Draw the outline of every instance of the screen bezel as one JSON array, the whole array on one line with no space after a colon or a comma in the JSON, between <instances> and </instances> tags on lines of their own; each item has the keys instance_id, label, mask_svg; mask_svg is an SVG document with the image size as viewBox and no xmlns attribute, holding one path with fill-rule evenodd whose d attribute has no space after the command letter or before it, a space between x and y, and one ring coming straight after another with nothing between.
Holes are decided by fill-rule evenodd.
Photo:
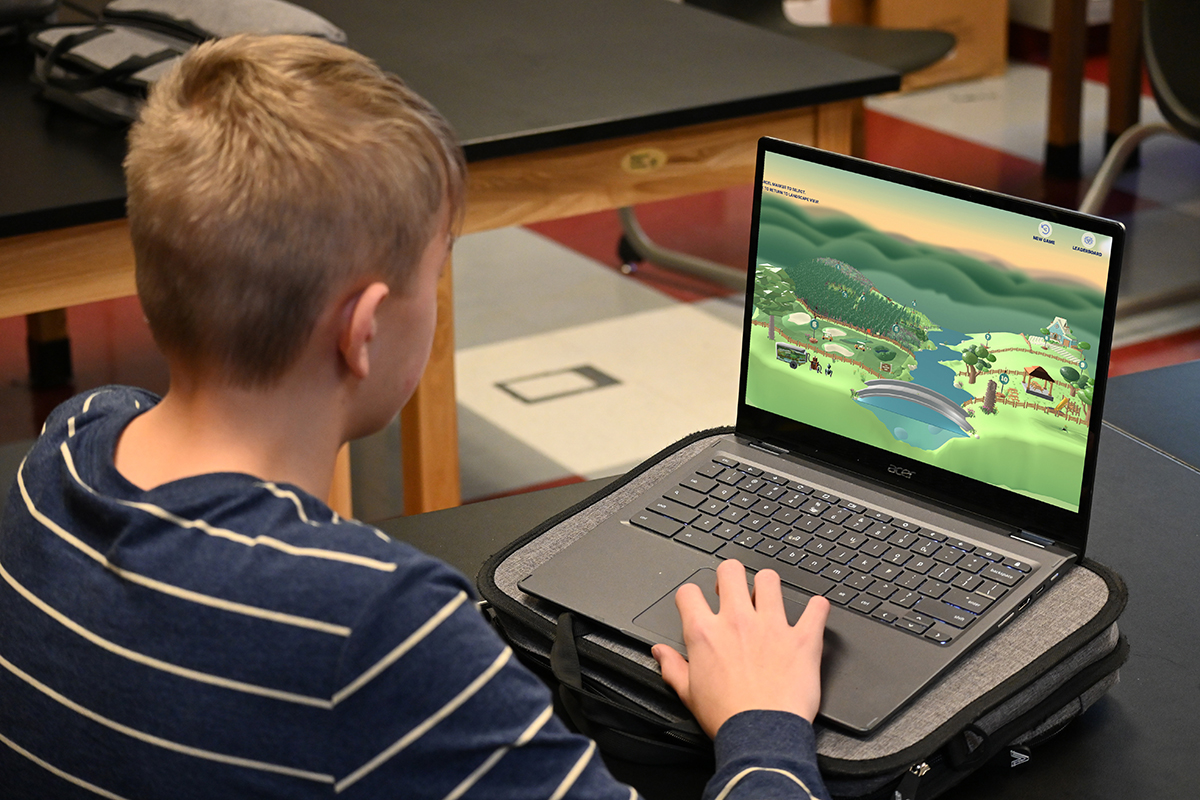
<instances>
[{"instance_id":1,"label":"screen bezel","mask_svg":"<svg viewBox=\"0 0 1200 800\"><path fill-rule=\"evenodd\" d=\"M765 159L769 152L1023 215L1061 225L1084 229L1113 238L1100 335L1092 352L1096 369L1091 422L1087 435L1079 510L1073 511L1009 490L802 423L746 403L750 339L743 333L737 424L738 433L798 455L862 474L896 491L914 494L1001 525L1048 539L1081 556L1084 552L1092 502L1102 416L1125 234L1124 226L1117 222L920 174L806 146L764 137L759 141L748 262L747 292L743 332L751 330Z\"/></svg>"}]
</instances>

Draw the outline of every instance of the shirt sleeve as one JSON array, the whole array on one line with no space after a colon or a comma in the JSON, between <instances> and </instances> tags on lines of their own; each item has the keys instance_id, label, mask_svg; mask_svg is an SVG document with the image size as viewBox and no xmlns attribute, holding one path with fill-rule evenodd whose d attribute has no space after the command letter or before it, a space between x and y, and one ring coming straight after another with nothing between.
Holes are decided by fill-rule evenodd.
<instances>
[{"instance_id":1,"label":"shirt sleeve","mask_svg":"<svg viewBox=\"0 0 1200 800\"><path fill-rule=\"evenodd\" d=\"M814 730L809 722L798 715L779 711L746 711L731 717L720 729L715 740L716 770L705 791L704 800L739 800L753 798L757 800L789 799L806 800L829 800L829 795L817 767Z\"/></svg>"}]
</instances>

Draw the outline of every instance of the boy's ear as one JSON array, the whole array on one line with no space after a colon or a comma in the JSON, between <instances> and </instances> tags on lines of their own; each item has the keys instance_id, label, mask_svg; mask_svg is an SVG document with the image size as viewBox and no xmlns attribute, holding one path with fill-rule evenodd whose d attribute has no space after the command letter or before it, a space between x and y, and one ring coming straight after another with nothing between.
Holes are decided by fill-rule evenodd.
<instances>
[{"instance_id":1,"label":"boy's ear","mask_svg":"<svg viewBox=\"0 0 1200 800\"><path fill-rule=\"evenodd\" d=\"M390 294L390 289L385 283L375 282L347 300L342 312L342 321L338 343L340 353L350 372L359 379L366 378L370 370L371 343L375 337L377 326L376 316L381 303Z\"/></svg>"}]
</instances>

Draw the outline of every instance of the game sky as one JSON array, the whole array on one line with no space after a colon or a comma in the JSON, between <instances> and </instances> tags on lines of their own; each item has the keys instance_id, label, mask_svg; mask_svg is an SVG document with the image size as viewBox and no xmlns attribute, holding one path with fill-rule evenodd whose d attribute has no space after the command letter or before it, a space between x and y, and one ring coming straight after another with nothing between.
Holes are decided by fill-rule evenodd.
<instances>
[{"instance_id":1,"label":"game sky","mask_svg":"<svg viewBox=\"0 0 1200 800\"><path fill-rule=\"evenodd\" d=\"M768 152L765 163L747 393L751 405L1069 509L1078 509L1095 357L1098 349L1111 239L1031 217L969 203Z\"/></svg>"}]
</instances>

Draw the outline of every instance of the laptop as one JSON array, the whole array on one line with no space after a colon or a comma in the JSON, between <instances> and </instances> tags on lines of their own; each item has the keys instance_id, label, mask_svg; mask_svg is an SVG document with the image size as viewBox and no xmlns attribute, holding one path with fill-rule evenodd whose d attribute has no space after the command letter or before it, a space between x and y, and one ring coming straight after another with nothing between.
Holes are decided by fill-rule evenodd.
<instances>
[{"instance_id":1,"label":"laptop","mask_svg":"<svg viewBox=\"0 0 1200 800\"><path fill-rule=\"evenodd\" d=\"M673 594L685 582L697 583L716 609L714 568L724 559L737 558L752 572L771 567L782 576L789 619L797 619L809 597L819 592L831 601L822 668L822 721L857 734L867 734L889 719L964 655L1009 622L1073 566L1085 551L1124 230L1115 222L777 140L762 139L758 149L736 426L518 583L521 589L642 641L685 648Z\"/></svg>"}]
</instances>

